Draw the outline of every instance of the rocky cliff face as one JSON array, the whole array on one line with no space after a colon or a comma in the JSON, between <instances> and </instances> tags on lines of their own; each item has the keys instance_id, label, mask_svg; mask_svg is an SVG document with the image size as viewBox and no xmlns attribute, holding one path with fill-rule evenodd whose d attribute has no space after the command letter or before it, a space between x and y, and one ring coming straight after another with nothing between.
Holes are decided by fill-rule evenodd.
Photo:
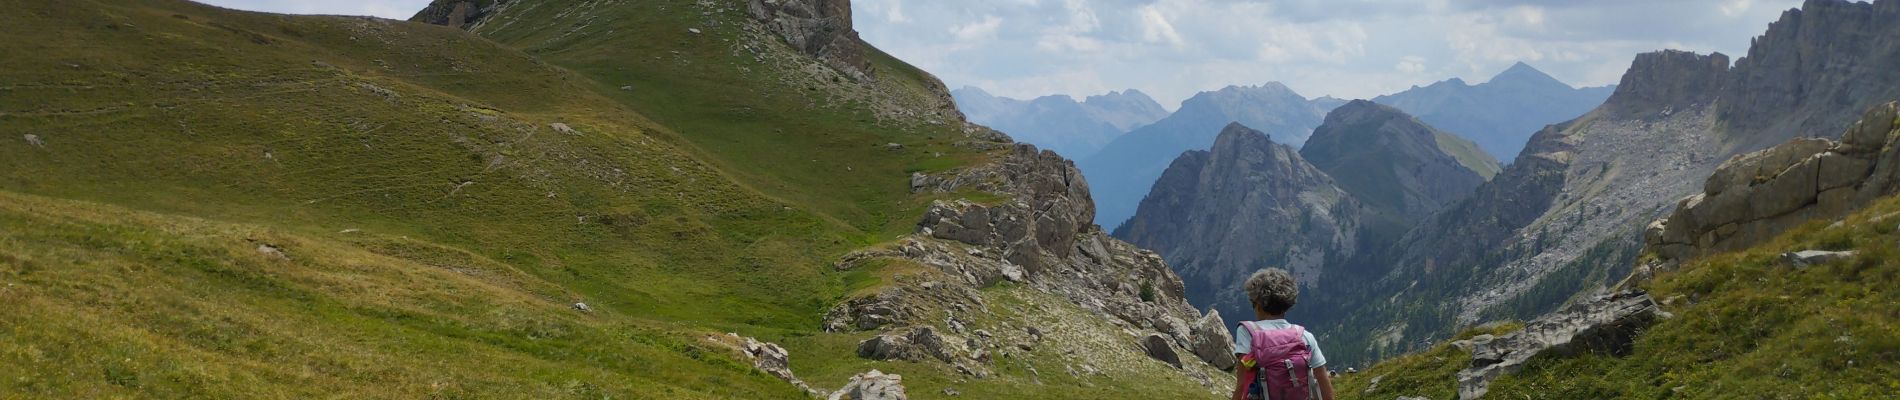
<instances>
[{"instance_id":1,"label":"rocky cliff face","mask_svg":"<svg viewBox=\"0 0 1900 400\"><path fill-rule=\"evenodd\" d=\"M1469 141L1431 127L1397 109L1358 99L1332 111L1300 152L1303 158L1338 182L1339 186L1373 209L1407 226L1464 197L1498 171L1498 162Z\"/></svg>"},{"instance_id":2,"label":"rocky cliff face","mask_svg":"<svg viewBox=\"0 0 1900 400\"><path fill-rule=\"evenodd\" d=\"M1729 78L1729 57L1720 53L1703 55L1677 50L1665 50L1638 55L1616 90L1602 108L1614 118L1625 119L1653 119L1668 116L1676 112L1693 110L1712 105Z\"/></svg>"},{"instance_id":3,"label":"rocky cliff face","mask_svg":"<svg viewBox=\"0 0 1900 400\"><path fill-rule=\"evenodd\" d=\"M1900 89L1900 68L1894 68L1893 60L1900 59L1900 25L1892 22L1900 18L1900 0L1877 0L1870 3L1841 0L1808 0L1801 8L1787 11L1762 36L1755 38L1746 56L1738 60L1725 87L1721 91L1722 103L1717 117L1731 128L1732 140L1741 152L1778 144L1796 136L1816 133L1831 134L1843 131L1860 110L1892 99Z\"/></svg>"},{"instance_id":4,"label":"rocky cliff face","mask_svg":"<svg viewBox=\"0 0 1900 400\"><path fill-rule=\"evenodd\" d=\"M1053 352L1073 359L1075 370L1116 370L1157 360L1211 385L1220 365L1232 367L1232 356L1221 348L1232 340L1218 314L1202 315L1186 302L1183 282L1158 255L1110 237L1092 223L1094 209L1086 182L1068 159L1018 143L997 161L941 175L913 175L912 190L920 193L987 192L1005 196L1001 202L941 201L934 203L913 234L894 243L849 254L837 264L842 271L893 262L920 266L930 271L838 305L824 318L827 331L877 330L885 333L860 345L859 356L877 359L936 360L974 377L988 377L993 357L1017 353ZM1032 309L1002 311L993 302L996 296L979 290L1009 282L1035 294L1015 294L1011 299L1030 302ZM1032 314L1031 318L1012 320L995 316L1002 314ZM1050 310L1076 307L1086 314L1074 315ZM1194 356L1183 363L1180 353Z\"/></svg>"},{"instance_id":5,"label":"rocky cliff face","mask_svg":"<svg viewBox=\"0 0 1900 400\"><path fill-rule=\"evenodd\" d=\"M783 38L788 45L804 54L822 61L846 74L858 79L868 79L874 72L866 52L868 47L853 28L850 0L748 0L749 11L752 18L764 24L767 29Z\"/></svg>"},{"instance_id":6,"label":"rocky cliff face","mask_svg":"<svg viewBox=\"0 0 1900 400\"><path fill-rule=\"evenodd\" d=\"M1879 198L1900 192L1900 130L1894 129L1900 113L1893 102L1871 108L1841 135L1841 141L1803 137L1762 151L1741 155L1724 162L1706 181L1701 192L1682 199L1671 215L1650 225L1645 238L1647 250L1655 253L1664 261L1678 261L1715 251L1734 250L1763 242L1792 227L1817 218L1838 218Z\"/></svg>"},{"instance_id":7,"label":"rocky cliff face","mask_svg":"<svg viewBox=\"0 0 1900 400\"><path fill-rule=\"evenodd\" d=\"M1323 287L1327 264L1340 262L1357 254L1364 208L1321 170L1306 162L1292 147L1274 142L1265 134L1238 124L1230 124L1217 138L1211 150L1187 152L1179 156L1155 184L1153 191L1142 203L1136 217L1115 231L1115 236L1163 254L1184 279L1189 299L1195 304L1219 310L1223 315L1253 316L1240 287L1246 277L1259 268L1270 266L1288 268L1304 286Z\"/></svg>"}]
</instances>

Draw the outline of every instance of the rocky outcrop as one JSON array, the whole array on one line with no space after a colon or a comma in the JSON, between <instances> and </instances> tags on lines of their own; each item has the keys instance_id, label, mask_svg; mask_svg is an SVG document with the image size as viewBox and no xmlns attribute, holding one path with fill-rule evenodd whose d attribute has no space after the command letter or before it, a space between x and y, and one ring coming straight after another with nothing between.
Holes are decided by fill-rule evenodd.
<instances>
[{"instance_id":1,"label":"rocky outcrop","mask_svg":"<svg viewBox=\"0 0 1900 400\"><path fill-rule=\"evenodd\" d=\"M1521 330L1500 336L1482 335L1453 345L1470 350L1472 357L1471 366L1458 373L1459 398L1467 400L1481 398L1488 389L1488 384L1498 377L1521 369L1524 363L1538 356L1567 356L1585 352L1616 355L1628 354L1635 335L1658 319L1667 317L1647 294L1639 292L1622 292L1581 301L1561 311L1541 317L1529 323Z\"/></svg>"},{"instance_id":2,"label":"rocky outcrop","mask_svg":"<svg viewBox=\"0 0 1900 400\"><path fill-rule=\"evenodd\" d=\"M878 330L885 332L859 344L859 355L865 358L945 363L971 376L987 377L990 352L1038 352L1044 335L1077 335L1081 332L1051 332L1055 329L1099 329L1083 337L1108 332L1128 336L1124 343L1141 341L1152 335L1162 340L1142 346L1096 346L1090 358L1120 359L1124 363L1147 358L1150 352L1185 352L1196 343L1228 340L1207 335L1225 334L1219 330L1197 330L1185 321L1205 321L1185 300L1183 283L1159 256L1109 237L1090 221L1094 214L1086 183L1071 163L1053 153L1020 144L1000 153L995 161L944 174L912 176L912 190L930 193L988 192L1000 195L1003 200L983 202L960 200L934 202L914 233L888 245L854 252L838 262L837 269L854 269L874 260L918 264L934 271L923 278L900 280L868 294L839 304L827 315L826 329L837 331ZM1068 302L1093 317L1037 328L979 324L958 316L993 313L980 290L1007 282ZM1207 363L1179 363L1186 375L1207 379ZM925 320L929 316L945 316L948 320Z\"/></svg>"},{"instance_id":3,"label":"rocky outcrop","mask_svg":"<svg viewBox=\"0 0 1900 400\"><path fill-rule=\"evenodd\" d=\"M434 0L426 7L410 18L410 21L454 27L466 30L471 30L480 22L495 12L498 8L507 4L511 0Z\"/></svg>"},{"instance_id":4,"label":"rocky outcrop","mask_svg":"<svg viewBox=\"0 0 1900 400\"><path fill-rule=\"evenodd\" d=\"M832 394L828 399L833 400L904 400L908 398L900 375L886 374L876 370L852 376L847 385Z\"/></svg>"},{"instance_id":5,"label":"rocky outcrop","mask_svg":"<svg viewBox=\"0 0 1900 400\"><path fill-rule=\"evenodd\" d=\"M850 0L748 0L749 14L753 19L765 25L768 30L778 35L790 46L806 55L817 59L859 80L869 79L874 72L866 53L868 45L863 42L853 27Z\"/></svg>"},{"instance_id":6,"label":"rocky outcrop","mask_svg":"<svg viewBox=\"0 0 1900 400\"><path fill-rule=\"evenodd\" d=\"M1239 286L1250 273L1266 265L1287 268L1306 286L1323 286L1324 266L1353 256L1359 248L1363 206L1326 174L1304 160L1294 148L1273 142L1266 134L1235 123L1223 130L1211 150L1183 153L1156 183L1134 218L1115 231L1116 237L1163 254L1181 275L1192 303L1231 315L1252 315Z\"/></svg>"},{"instance_id":7,"label":"rocky outcrop","mask_svg":"<svg viewBox=\"0 0 1900 400\"><path fill-rule=\"evenodd\" d=\"M1900 191L1900 130L1893 129L1900 114L1894 102L1871 108L1841 136L1841 141L1812 138L1796 139L1775 147L1734 157L1721 165L1707 180L1701 192L1682 199L1671 216L1652 223L1645 236L1647 248L1665 260L1681 260L1716 251L1733 250L1760 243L1811 219L1842 217L1876 199Z\"/></svg>"},{"instance_id":8,"label":"rocky outcrop","mask_svg":"<svg viewBox=\"0 0 1900 400\"><path fill-rule=\"evenodd\" d=\"M734 332L721 336L707 337L707 342L737 351L746 359L751 361L755 369L786 382L817 398L822 398L827 393L813 388L794 374L790 368L790 357L788 351L774 343L761 342L751 337L743 337Z\"/></svg>"},{"instance_id":9,"label":"rocky outcrop","mask_svg":"<svg viewBox=\"0 0 1900 400\"><path fill-rule=\"evenodd\" d=\"M1618 118L1631 119L1651 119L1712 104L1728 80L1730 57L1720 53L1705 55L1676 50L1665 50L1637 55L1614 92L1604 104L1603 109Z\"/></svg>"},{"instance_id":10,"label":"rocky outcrop","mask_svg":"<svg viewBox=\"0 0 1900 400\"><path fill-rule=\"evenodd\" d=\"M1159 334L1149 334L1140 341L1141 347L1145 349L1147 356L1161 362L1166 363L1176 368L1181 368L1183 364L1179 355L1174 349L1173 344L1165 337Z\"/></svg>"},{"instance_id":11,"label":"rocky outcrop","mask_svg":"<svg viewBox=\"0 0 1900 400\"><path fill-rule=\"evenodd\" d=\"M1302 157L1335 180L1340 187L1368 206L1408 225L1462 198L1499 171L1498 162L1469 141L1432 127L1395 108L1357 99L1332 111L1300 151Z\"/></svg>"}]
</instances>

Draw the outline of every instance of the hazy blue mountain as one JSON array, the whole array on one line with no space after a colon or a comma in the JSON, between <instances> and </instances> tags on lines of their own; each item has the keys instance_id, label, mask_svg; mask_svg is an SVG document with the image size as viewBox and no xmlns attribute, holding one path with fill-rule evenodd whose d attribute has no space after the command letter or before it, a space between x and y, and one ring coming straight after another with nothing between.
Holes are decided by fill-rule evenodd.
<instances>
[{"instance_id":1,"label":"hazy blue mountain","mask_svg":"<svg viewBox=\"0 0 1900 400\"><path fill-rule=\"evenodd\" d=\"M1614 86L1574 88L1520 61L1483 84L1471 85L1456 78L1372 99L1373 101L1400 109L1439 129L1456 133L1477 143L1485 152L1507 160L1519 153L1532 135L1546 126L1576 118L1600 105L1615 90Z\"/></svg>"},{"instance_id":2,"label":"hazy blue mountain","mask_svg":"<svg viewBox=\"0 0 1900 400\"><path fill-rule=\"evenodd\" d=\"M1171 162L1186 151L1208 149L1226 125L1237 122L1270 135L1277 141L1297 149L1323 120L1327 112L1345 102L1334 98L1307 99L1276 81L1265 85L1248 87L1230 86L1217 91L1200 93L1184 101L1176 112L1154 123L1134 130L1116 139L1091 156L1079 159L1078 164L1093 189L1098 211L1096 221L1106 227L1117 226L1133 215L1141 201Z\"/></svg>"},{"instance_id":3,"label":"hazy blue mountain","mask_svg":"<svg viewBox=\"0 0 1900 400\"><path fill-rule=\"evenodd\" d=\"M1146 94L1133 89L1088 97L1080 103L1066 95L1045 96L1027 101L991 95L979 88L966 87L952 92L952 96L970 120L1006 133L1019 141L1033 144L1073 158L1080 158L1091 154L1122 134L1165 117L1168 112Z\"/></svg>"}]
</instances>

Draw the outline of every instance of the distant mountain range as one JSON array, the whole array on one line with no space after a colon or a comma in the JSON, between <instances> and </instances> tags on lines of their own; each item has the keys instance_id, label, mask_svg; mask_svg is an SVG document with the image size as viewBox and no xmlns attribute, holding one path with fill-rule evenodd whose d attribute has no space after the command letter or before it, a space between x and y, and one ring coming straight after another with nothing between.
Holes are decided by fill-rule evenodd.
<instances>
[{"instance_id":1,"label":"distant mountain range","mask_svg":"<svg viewBox=\"0 0 1900 400\"><path fill-rule=\"evenodd\" d=\"M1601 87L1575 88L1548 75L1520 61L1483 84L1470 85L1460 79L1455 78L1389 95L1375 97L1372 101L1398 108L1437 128L1456 133L1475 142L1488 153L1506 159L1521 151L1529 137L1545 126L1578 117L1603 103L1615 89L1614 85Z\"/></svg>"},{"instance_id":2,"label":"distant mountain range","mask_svg":"<svg viewBox=\"0 0 1900 400\"><path fill-rule=\"evenodd\" d=\"M1136 207L1155 181L1175 158L1185 151L1209 149L1224 126L1236 122L1271 135L1284 144L1298 148L1322 121L1326 112L1346 102L1335 98L1307 99L1279 82L1250 87L1230 86L1217 91L1199 93L1185 101L1175 113L1150 125L1136 129L1118 138L1093 155L1080 159L1078 164L1093 188L1098 210L1096 221L1106 227L1118 225L1134 214Z\"/></svg>"},{"instance_id":3,"label":"distant mountain range","mask_svg":"<svg viewBox=\"0 0 1900 400\"><path fill-rule=\"evenodd\" d=\"M1146 94L1133 89L1088 97L1079 103L1067 95L1044 96L1028 101L992 95L977 87L965 87L951 92L954 99L969 120L1008 134L1017 140L1051 150L1069 157L1082 157L1092 154L1123 133L1166 117L1169 113Z\"/></svg>"}]
</instances>

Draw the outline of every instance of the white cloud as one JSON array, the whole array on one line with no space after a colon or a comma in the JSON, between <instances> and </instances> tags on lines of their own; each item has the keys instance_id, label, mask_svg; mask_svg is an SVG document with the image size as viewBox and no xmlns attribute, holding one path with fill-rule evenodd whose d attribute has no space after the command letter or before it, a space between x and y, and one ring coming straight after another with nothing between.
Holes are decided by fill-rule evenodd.
<instances>
[{"instance_id":1,"label":"white cloud","mask_svg":"<svg viewBox=\"0 0 1900 400\"><path fill-rule=\"evenodd\" d=\"M958 41L967 42L976 41L994 38L1002 22L1000 18L993 15L985 15L981 21L974 22L967 24L957 26L952 28L951 32Z\"/></svg>"},{"instance_id":2,"label":"white cloud","mask_svg":"<svg viewBox=\"0 0 1900 400\"><path fill-rule=\"evenodd\" d=\"M1415 75L1424 72L1426 68L1425 64L1426 59L1416 56L1404 56L1397 64L1394 69L1402 73L1409 75Z\"/></svg>"}]
</instances>

